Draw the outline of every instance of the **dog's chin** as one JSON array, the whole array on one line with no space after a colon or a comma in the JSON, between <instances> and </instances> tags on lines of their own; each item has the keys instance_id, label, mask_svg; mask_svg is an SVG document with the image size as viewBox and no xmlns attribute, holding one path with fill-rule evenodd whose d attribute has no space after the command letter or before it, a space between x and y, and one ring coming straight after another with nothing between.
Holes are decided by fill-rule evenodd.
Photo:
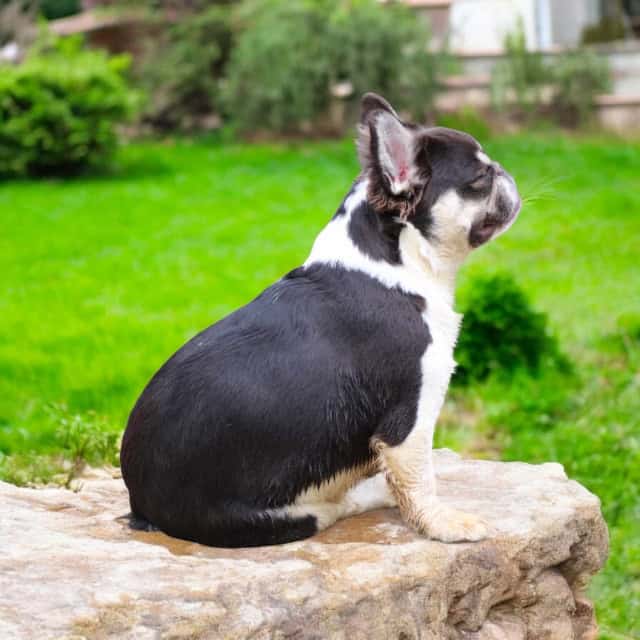
<instances>
[{"instance_id":1,"label":"dog's chin","mask_svg":"<svg viewBox=\"0 0 640 640\"><path fill-rule=\"evenodd\" d=\"M506 217L488 213L483 219L472 225L469 235L469 243L472 249L478 248L489 241L505 233L514 223L521 209L521 201L519 197L518 199L510 212Z\"/></svg>"}]
</instances>

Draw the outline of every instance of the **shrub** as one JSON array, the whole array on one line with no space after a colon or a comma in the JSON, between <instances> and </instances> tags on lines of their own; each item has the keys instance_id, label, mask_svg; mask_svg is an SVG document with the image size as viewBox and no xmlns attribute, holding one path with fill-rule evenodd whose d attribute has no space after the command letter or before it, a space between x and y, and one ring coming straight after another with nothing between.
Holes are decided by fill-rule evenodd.
<instances>
[{"instance_id":1,"label":"shrub","mask_svg":"<svg viewBox=\"0 0 640 640\"><path fill-rule=\"evenodd\" d=\"M83 51L77 39L58 41L51 51L33 53L20 67L4 66L0 75L0 175L63 175L75 173L89 166L103 163L115 149L117 142L116 125L125 119L135 105L135 96L127 85L124 75L129 63L127 56L108 57L103 51Z\"/></svg>"},{"instance_id":2,"label":"shrub","mask_svg":"<svg viewBox=\"0 0 640 640\"><path fill-rule=\"evenodd\" d=\"M468 106L456 112L441 114L437 117L437 125L467 132L481 142L487 140L491 135L491 131L489 125L486 121L473 107Z\"/></svg>"},{"instance_id":3,"label":"shrub","mask_svg":"<svg viewBox=\"0 0 640 640\"><path fill-rule=\"evenodd\" d=\"M640 313L633 313L629 312L621 315L618 317L617 324L620 335L629 339L634 340L640 343Z\"/></svg>"},{"instance_id":4,"label":"shrub","mask_svg":"<svg viewBox=\"0 0 640 640\"><path fill-rule=\"evenodd\" d=\"M566 367L566 362L559 352L556 340L548 333L546 316L532 308L524 292L509 275L499 274L491 276L475 278L469 285L464 307L464 317L456 352L458 367L454 380L463 384L476 380L483 380L492 374L511 374L519 370L535 372L544 364Z\"/></svg>"},{"instance_id":5,"label":"shrub","mask_svg":"<svg viewBox=\"0 0 640 640\"><path fill-rule=\"evenodd\" d=\"M610 88L611 76L607 61L596 54L583 49L568 52L555 56L552 63L547 63L540 53L527 50L525 35L521 22L518 30L506 36L504 44L505 52L504 60L497 64L492 75L492 98L495 106L500 109L507 107L512 100L520 114L526 116L539 115L550 105L552 118L561 124L576 125L585 122L592 112L596 96Z\"/></svg>"},{"instance_id":6,"label":"shrub","mask_svg":"<svg viewBox=\"0 0 640 640\"><path fill-rule=\"evenodd\" d=\"M198 12L185 15L170 28L167 37L149 49L141 73L141 79L151 98L144 112L144 120L161 129L190 129L195 127L201 118L220 110L219 90L220 80L224 75L233 40L230 22L230 13L227 7L212 5Z\"/></svg>"},{"instance_id":7,"label":"shrub","mask_svg":"<svg viewBox=\"0 0 640 640\"><path fill-rule=\"evenodd\" d=\"M529 113L537 108L541 103L543 85L549 81L548 71L543 58L539 52L531 51L527 48L526 37L521 19L515 31L506 35L504 41L504 59L495 66L492 77L492 100L497 108L502 109L512 97L506 94L511 93L519 110L525 113Z\"/></svg>"},{"instance_id":8,"label":"shrub","mask_svg":"<svg viewBox=\"0 0 640 640\"><path fill-rule=\"evenodd\" d=\"M38 1L40 11L44 17L50 20L61 18L72 15L79 12L81 9L81 4L80 0L40 0Z\"/></svg>"},{"instance_id":9,"label":"shrub","mask_svg":"<svg viewBox=\"0 0 640 640\"><path fill-rule=\"evenodd\" d=\"M356 95L368 90L378 90L400 107L412 110L416 116L422 116L432 103L442 57L427 53L428 35L407 8L394 3L382 5L374 0L361 0L349 3L339 0L284 3L263 0L250 3L242 18L242 28L230 59L225 94L228 113L241 129L270 129L283 132L295 132L322 116L329 104L331 85L336 82L350 81Z\"/></svg>"},{"instance_id":10,"label":"shrub","mask_svg":"<svg viewBox=\"0 0 640 640\"><path fill-rule=\"evenodd\" d=\"M615 15L613 16L603 16L598 23L586 26L582 31L581 40L583 44L604 43L624 39L626 35L626 31L624 21L622 15Z\"/></svg>"},{"instance_id":11,"label":"shrub","mask_svg":"<svg viewBox=\"0 0 640 640\"><path fill-rule=\"evenodd\" d=\"M355 96L359 96L368 91L375 91L382 94L400 108L410 111L415 119L423 119L432 109L439 75L448 59L445 54L429 53L426 48L430 35L425 23L415 19L414 13L404 5L391 3L382 7L379 2L360 1L339 4L330 17L331 57L332 81L347 81L352 84Z\"/></svg>"},{"instance_id":12,"label":"shrub","mask_svg":"<svg viewBox=\"0 0 640 640\"><path fill-rule=\"evenodd\" d=\"M71 414L65 405L52 405L50 411L53 419L58 421L56 436L61 446L65 458L71 463L67 469L67 474L64 485L68 487L73 479L83 470L87 463L92 464L101 464L106 463L117 464L119 435L117 431L113 430L104 419L91 412L84 414Z\"/></svg>"},{"instance_id":13,"label":"shrub","mask_svg":"<svg viewBox=\"0 0 640 640\"><path fill-rule=\"evenodd\" d=\"M554 65L552 74L553 82L553 89L552 106L559 121L565 124L578 124L587 121L593 110L595 97L599 94L609 90L611 84L610 71L607 61L596 54L585 50L578 50L561 55Z\"/></svg>"},{"instance_id":14,"label":"shrub","mask_svg":"<svg viewBox=\"0 0 640 640\"><path fill-rule=\"evenodd\" d=\"M9 456L0 452L0 480L19 485L57 484L69 488L72 481L80 475L87 465L117 465L120 430L92 411L81 414L71 413L65 405L54 404L47 407L48 418L56 425L55 436L57 453L45 454L30 452L13 452Z\"/></svg>"},{"instance_id":15,"label":"shrub","mask_svg":"<svg viewBox=\"0 0 640 640\"><path fill-rule=\"evenodd\" d=\"M47 484L59 477L62 481L55 484L66 484L66 475L63 460L58 456L49 456L33 453L16 453L9 455L0 452L0 481L6 482L20 486L35 486Z\"/></svg>"},{"instance_id":16,"label":"shrub","mask_svg":"<svg viewBox=\"0 0 640 640\"><path fill-rule=\"evenodd\" d=\"M239 35L237 45L232 51L226 87L226 104L232 119L244 130L255 128L282 131L296 130L303 122L309 122L327 107L330 66L326 44L329 40L327 14L322 6L311 3L275 3L262 3L248 19L245 30Z\"/></svg>"}]
</instances>

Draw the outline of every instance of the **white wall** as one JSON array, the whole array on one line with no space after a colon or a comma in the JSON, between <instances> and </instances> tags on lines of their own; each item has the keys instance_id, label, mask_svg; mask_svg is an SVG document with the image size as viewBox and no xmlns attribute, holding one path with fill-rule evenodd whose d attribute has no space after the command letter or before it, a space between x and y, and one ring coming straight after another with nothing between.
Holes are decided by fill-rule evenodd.
<instances>
[{"instance_id":1,"label":"white wall","mask_svg":"<svg viewBox=\"0 0 640 640\"><path fill-rule=\"evenodd\" d=\"M536 49L546 49L553 45L575 46L579 44L582 31L584 27L597 21L600 14L599 0L452 0L450 16L451 42L453 49L459 51L493 51L501 49L505 34L517 29L518 17L522 18L528 47Z\"/></svg>"},{"instance_id":2,"label":"white wall","mask_svg":"<svg viewBox=\"0 0 640 640\"><path fill-rule=\"evenodd\" d=\"M536 0L453 0L450 15L451 41L452 49L460 51L485 51L501 49L504 35L517 29L518 18L522 17L528 47L537 47L538 43L536 27Z\"/></svg>"},{"instance_id":3,"label":"white wall","mask_svg":"<svg viewBox=\"0 0 640 640\"><path fill-rule=\"evenodd\" d=\"M585 26L596 23L600 14L597 0L550 0L550 5L553 27L552 27L554 43L563 45L574 46L580 42L582 32Z\"/></svg>"}]
</instances>

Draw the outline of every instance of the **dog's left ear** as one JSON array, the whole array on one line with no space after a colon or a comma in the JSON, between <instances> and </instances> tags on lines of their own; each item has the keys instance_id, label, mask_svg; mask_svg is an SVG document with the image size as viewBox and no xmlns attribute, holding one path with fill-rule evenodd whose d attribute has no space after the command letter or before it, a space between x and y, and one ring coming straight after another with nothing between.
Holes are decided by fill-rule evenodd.
<instances>
[{"instance_id":1,"label":"dog's left ear","mask_svg":"<svg viewBox=\"0 0 640 640\"><path fill-rule=\"evenodd\" d=\"M372 197L382 206L391 210L401 209L404 215L408 214L414 199L421 194L425 179L417 163L418 149L418 142L414 127L403 122L388 102L376 94L368 93L363 98L358 140L358 153L363 171L368 174L373 183L370 189Z\"/></svg>"}]
</instances>

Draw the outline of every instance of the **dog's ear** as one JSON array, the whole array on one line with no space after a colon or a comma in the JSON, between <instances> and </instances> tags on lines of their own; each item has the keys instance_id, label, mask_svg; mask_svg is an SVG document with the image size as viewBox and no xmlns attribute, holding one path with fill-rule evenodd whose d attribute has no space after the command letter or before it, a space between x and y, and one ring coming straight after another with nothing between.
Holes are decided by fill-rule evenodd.
<instances>
[{"instance_id":1,"label":"dog's ear","mask_svg":"<svg viewBox=\"0 0 640 640\"><path fill-rule=\"evenodd\" d=\"M361 106L361 122L365 123L370 113L377 110L386 111L396 117L396 119L400 120L400 118L389 102L377 94L369 92L362 97Z\"/></svg>"},{"instance_id":2,"label":"dog's ear","mask_svg":"<svg viewBox=\"0 0 640 640\"><path fill-rule=\"evenodd\" d=\"M408 202L421 191L422 173L417 162L418 149L415 128L403 122L388 102L376 94L368 93L363 98L358 140L358 154L363 171L368 174L374 183L371 190L374 198L389 207L390 200L397 199L402 202L402 209L406 211ZM384 196L377 191L385 191ZM391 206L391 210L399 207Z\"/></svg>"}]
</instances>

